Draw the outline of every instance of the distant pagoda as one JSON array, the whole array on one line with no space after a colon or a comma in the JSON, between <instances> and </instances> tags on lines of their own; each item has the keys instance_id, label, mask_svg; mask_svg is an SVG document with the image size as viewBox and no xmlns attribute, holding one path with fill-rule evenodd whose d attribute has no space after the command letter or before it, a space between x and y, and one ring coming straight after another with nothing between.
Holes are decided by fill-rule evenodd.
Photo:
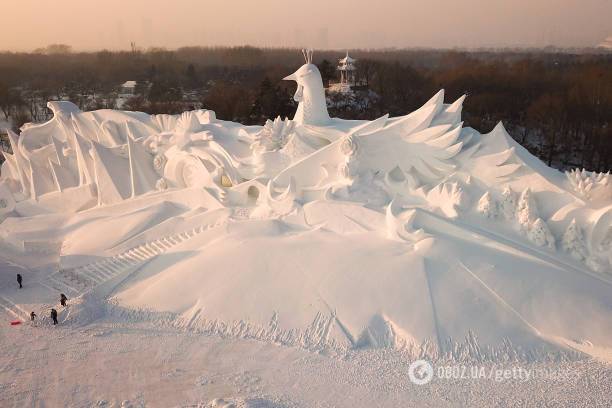
<instances>
[{"instance_id":1,"label":"distant pagoda","mask_svg":"<svg viewBox=\"0 0 612 408\"><path fill-rule=\"evenodd\" d=\"M364 82L357 79L357 69L356 65L357 60L349 56L348 50L345 57L338 60L338 64L337 69L340 73L340 82L330 83L328 90L332 92L350 93L355 87L362 87L366 85Z\"/></svg>"}]
</instances>

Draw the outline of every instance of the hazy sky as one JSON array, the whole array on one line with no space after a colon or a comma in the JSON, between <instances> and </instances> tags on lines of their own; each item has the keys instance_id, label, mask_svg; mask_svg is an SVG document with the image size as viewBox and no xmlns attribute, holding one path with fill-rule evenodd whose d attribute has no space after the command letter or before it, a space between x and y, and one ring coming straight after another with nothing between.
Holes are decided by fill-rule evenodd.
<instances>
[{"instance_id":1,"label":"hazy sky","mask_svg":"<svg viewBox=\"0 0 612 408\"><path fill-rule=\"evenodd\" d=\"M31 50L53 43L66 43L79 50L107 49L128 49L132 40L140 47L161 46L172 48L191 45L307 46L318 48L431 47L529 46L557 45L562 46L593 46L612 34L612 0L297 0L218 0L1 0L0 10L3 17L0 26L0 50Z\"/></svg>"}]
</instances>

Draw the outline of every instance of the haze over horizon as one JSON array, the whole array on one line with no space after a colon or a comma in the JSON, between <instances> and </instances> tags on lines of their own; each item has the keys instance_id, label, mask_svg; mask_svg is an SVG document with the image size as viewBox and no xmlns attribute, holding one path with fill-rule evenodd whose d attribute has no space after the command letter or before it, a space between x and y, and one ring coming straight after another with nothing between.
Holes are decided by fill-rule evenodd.
<instances>
[{"instance_id":1,"label":"haze over horizon","mask_svg":"<svg viewBox=\"0 0 612 408\"><path fill-rule=\"evenodd\" d=\"M289 5L283 0L239 1L231 0L221 3L205 0L176 0L171 2L158 0L105 0L94 3L72 0L57 2L42 2L35 0L10 0L3 6L4 18L0 30L0 50L29 51L54 43L68 44L76 50L129 49L131 41L140 47L224 46L243 45L274 47L306 46L321 49L407 47L451 48L506 47L540 47L552 45L562 47L588 47L596 45L612 34L612 0L465 0L461 1L441 0L433 4L421 1L381 0L375 3L363 0L339 0L332 2L313 0Z\"/></svg>"}]
</instances>

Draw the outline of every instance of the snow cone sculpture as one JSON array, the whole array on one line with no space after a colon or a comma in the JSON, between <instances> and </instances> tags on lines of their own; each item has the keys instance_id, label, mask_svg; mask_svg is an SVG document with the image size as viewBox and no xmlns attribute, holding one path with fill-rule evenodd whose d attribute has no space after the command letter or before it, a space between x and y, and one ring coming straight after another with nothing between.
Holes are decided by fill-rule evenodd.
<instances>
[{"instance_id":1,"label":"snow cone sculpture","mask_svg":"<svg viewBox=\"0 0 612 408\"><path fill-rule=\"evenodd\" d=\"M217 119L213 111L197 110L177 115L157 115L109 110L82 112L70 102L49 102L55 116L46 123L24 126L19 136L9 131L12 153L5 152L0 177L0 251L15 262L42 260L40 296L49 288L69 289L73 299L86 292L83 302L95 301L95 307L108 298L123 308L165 312L186 328L247 337L313 349L375 347L402 349L416 356L513 360L610 353L612 346L612 188L609 175L583 171L563 173L547 167L510 137L501 123L486 135L462 124L463 97L446 104L441 90L417 110L396 118L385 115L371 122L329 118L321 75L312 60L312 51L304 51L305 64L285 79L296 81L298 108L293 120L277 118L257 127Z\"/></svg>"}]
</instances>

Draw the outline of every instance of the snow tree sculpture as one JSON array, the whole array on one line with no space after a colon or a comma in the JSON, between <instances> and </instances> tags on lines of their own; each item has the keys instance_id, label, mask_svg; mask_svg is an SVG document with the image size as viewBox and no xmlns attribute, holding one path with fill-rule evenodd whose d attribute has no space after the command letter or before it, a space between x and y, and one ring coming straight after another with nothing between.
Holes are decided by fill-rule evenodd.
<instances>
[{"instance_id":1,"label":"snow tree sculpture","mask_svg":"<svg viewBox=\"0 0 612 408\"><path fill-rule=\"evenodd\" d=\"M561 245L562 245L562 249L575 259L583 262L589 255L582 230L577 224L576 219L572 219L571 223L567 227L563 235Z\"/></svg>"},{"instance_id":2,"label":"snow tree sculpture","mask_svg":"<svg viewBox=\"0 0 612 408\"><path fill-rule=\"evenodd\" d=\"M487 191L480 199L478 203L477 209L481 214L487 218L494 219L499 216L499 205L497 201L493 199L492 195Z\"/></svg>"},{"instance_id":3,"label":"snow tree sculpture","mask_svg":"<svg viewBox=\"0 0 612 408\"><path fill-rule=\"evenodd\" d=\"M532 196L531 190L528 188L521 193L517 205L516 214L516 218L522 231L527 232L530 228L531 224L538 218L538 214L537 207L535 201Z\"/></svg>"},{"instance_id":4,"label":"snow tree sculpture","mask_svg":"<svg viewBox=\"0 0 612 408\"><path fill-rule=\"evenodd\" d=\"M555 249L555 239L547 225L545 221L538 217L533 223L530 228L528 232L528 238L538 246L547 247L551 249Z\"/></svg>"},{"instance_id":5,"label":"snow tree sculpture","mask_svg":"<svg viewBox=\"0 0 612 408\"><path fill-rule=\"evenodd\" d=\"M516 207L516 195L514 191L509 187L511 186L506 186L502 193L502 200L500 204L500 208L503 215L505 219L511 221L515 219Z\"/></svg>"}]
</instances>

